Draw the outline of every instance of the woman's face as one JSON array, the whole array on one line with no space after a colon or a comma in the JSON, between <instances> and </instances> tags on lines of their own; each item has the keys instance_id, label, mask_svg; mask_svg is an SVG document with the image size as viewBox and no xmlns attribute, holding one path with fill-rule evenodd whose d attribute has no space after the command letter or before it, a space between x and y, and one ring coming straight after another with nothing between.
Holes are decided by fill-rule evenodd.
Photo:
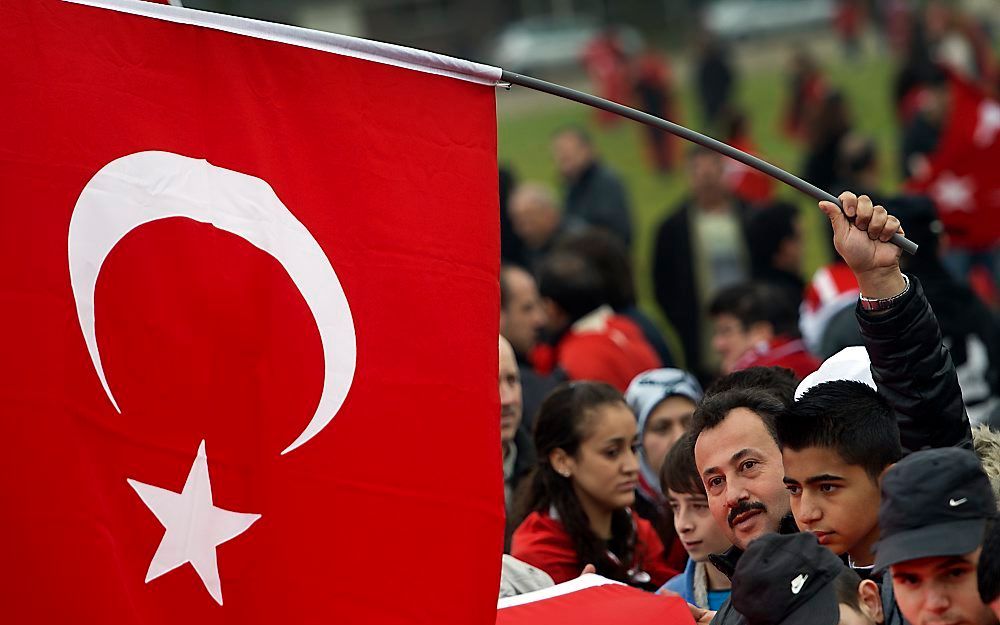
<instances>
[{"instance_id":1,"label":"woman's face","mask_svg":"<svg viewBox=\"0 0 1000 625\"><path fill-rule=\"evenodd\" d=\"M588 422L588 434L581 443L576 455L569 458L573 488L586 509L589 504L611 511L633 505L639 467L635 449L637 436L635 416L623 402L598 406Z\"/></svg>"},{"instance_id":2,"label":"woman's face","mask_svg":"<svg viewBox=\"0 0 1000 625\"><path fill-rule=\"evenodd\" d=\"M642 439L642 443L646 458L653 472L658 475L668 452L672 447L688 429L691 417L695 409L695 404L690 399L680 396L673 396L664 400L657 405L647 419Z\"/></svg>"}]
</instances>

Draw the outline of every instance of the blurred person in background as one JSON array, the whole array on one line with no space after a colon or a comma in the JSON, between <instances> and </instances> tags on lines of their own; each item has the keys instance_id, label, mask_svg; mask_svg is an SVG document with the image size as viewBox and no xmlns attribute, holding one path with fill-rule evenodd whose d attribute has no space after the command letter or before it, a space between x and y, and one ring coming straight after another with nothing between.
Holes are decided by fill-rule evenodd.
<instances>
[{"instance_id":1,"label":"blurred person in background","mask_svg":"<svg viewBox=\"0 0 1000 625\"><path fill-rule=\"evenodd\" d=\"M712 129L720 122L721 116L732 100L736 79L735 72L724 44L706 31L702 31L699 36L694 75L695 81L695 91L698 97L704 127Z\"/></svg>"},{"instance_id":2,"label":"blurred person in background","mask_svg":"<svg viewBox=\"0 0 1000 625\"><path fill-rule=\"evenodd\" d=\"M521 257L525 266L534 270L542 258L552 250L557 239L565 233L583 226L580 222L564 217L555 194L548 186L538 183L526 182L516 187L509 200L508 209L514 234L522 241Z\"/></svg>"},{"instance_id":3,"label":"blurred person in background","mask_svg":"<svg viewBox=\"0 0 1000 625\"><path fill-rule=\"evenodd\" d=\"M582 60L592 83L601 97L622 104L629 104L629 60L616 29L612 26L607 26L589 43L584 51ZM605 127L611 127L620 123L622 118L616 114L600 109L594 109L594 113L599 124Z\"/></svg>"},{"instance_id":4,"label":"blurred person in background","mask_svg":"<svg viewBox=\"0 0 1000 625\"><path fill-rule=\"evenodd\" d=\"M530 436L534 416L544 397L561 382L565 380L565 376L559 369L543 376L532 365L532 356L538 346L546 324L546 317L534 277L524 269L515 265L502 265L500 271L500 333L512 346L520 376L523 411L521 430Z\"/></svg>"},{"instance_id":5,"label":"blurred person in background","mask_svg":"<svg viewBox=\"0 0 1000 625\"><path fill-rule=\"evenodd\" d=\"M675 360L665 340L653 321L637 306L632 266L627 251L619 239L602 229L590 228L572 230L559 239L555 249L572 252L586 258L601 275L606 293L606 300L616 313L628 317L639 327L648 343L653 347L664 366L672 366Z\"/></svg>"},{"instance_id":6,"label":"blurred person in background","mask_svg":"<svg viewBox=\"0 0 1000 625\"><path fill-rule=\"evenodd\" d=\"M625 187L619 176L604 165L599 159L590 137L582 128L570 126L557 131L552 138L552 149L556 168L565 184L565 217L577 219L592 226L605 228L620 238L627 247L632 239L632 228L630 208Z\"/></svg>"},{"instance_id":7,"label":"blurred person in background","mask_svg":"<svg viewBox=\"0 0 1000 625\"><path fill-rule=\"evenodd\" d=\"M866 9L861 0L838 0L834 20L834 26L840 39L844 53L848 60L855 61L860 56L862 43L861 38L866 20Z\"/></svg>"},{"instance_id":8,"label":"blurred person in background","mask_svg":"<svg viewBox=\"0 0 1000 625\"><path fill-rule=\"evenodd\" d=\"M639 56L635 64L635 90L639 107L644 111L657 117L677 122L677 105L672 71L668 61L658 50L649 47ZM664 174L673 170L679 158L680 140L672 134L650 126L644 126L643 130L647 141L647 151L652 165L658 173Z\"/></svg>"},{"instance_id":9,"label":"blurred person in background","mask_svg":"<svg viewBox=\"0 0 1000 625\"><path fill-rule=\"evenodd\" d=\"M879 189L881 178L877 146L873 138L856 132L851 132L844 136L839 145L835 169L839 181L834 186L839 189L858 189L860 193L874 197L880 197Z\"/></svg>"},{"instance_id":10,"label":"blurred person in background","mask_svg":"<svg viewBox=\"0 0 1000 625\"><path fill-rule=\"evenodd\" d=\"M713 376L715 367L710 346L710 333L706 314L708 303L720 289L746 280L750 274L744 205L731 195L723 180L724 165L722 156L705 148L695 147L689 151L687 167L689 193L658 230L654 244L653 269L654 294L661 309L679 337L684 353L686 369L693 372L703 381Z\"/></svg>"},{"instance_id":11,"label":"blurred person in background","mask_svg":"<svg viewBox=\"0 0 1000 625\"><path fill-rule=\"evenodd\" d=\"M521 389L519 372L513 350L509 342L501 336L499 340L499 374L500 424L505 507L507 514L507 526L505 532L505 552L509 546L514 527L512 522L513 512L513 495L521 481L535 465L536 458L531 437L520 428L522 415Z\"/></svg>"},{"instance_id":12,"label":"blurred person in background","mask_svg":"<svg viewBox=\"0 0 1000 625\"><path fill-rule=\"evenodd\" d=\"M636 417L640 443L638 455L640 467L635 510L639 516L649 521L657 532L666 550L668 564L679 571L684 568L687 553L678 538L660 479L663 464L669 450L687 431L693 413L702 396L701 387L691 374L678 369L664 368L643 372L631 382L625 394L625 399Z\"/></svg>"},{"instance_id":13,"label":"blurred person in background","mask_svg":"<svg viewBox=\"0 0 1000 625\"><path fill-rule=\"evenodd\" d=\"M733 159L725 159L725 183L732 193L742 201L751 205L771 202L774 195L775 180L768 175ZM745 113L741 110L731 109L725 114L723 122L725 129L724 135L726 143L748 154L758 155L750 134L749 121Z\"/></svg>"},{"instance_id":14,"label":"blurred person in background","mask_svg":"<svg viewBox=\"0 0 1000 625\"><path fill-rule=\"evenodd\" d=\"M598 575L653 591L677 573L665 563L663 546L650 524L632 511L640 466L635 451L637 435L636 420L620 393L607 384L586 381L564 384L546 398L538 415L534 437L538 458L522 508L525 518L513 534L512 556L545 571L557 584L578 577L586 564L593 564Z\"/></svg>"},{"instance_id":15,"label":"blurred person in background","mask_svg":"<svg viewBox=\"0 0 1000 625\"><path fill-rule=\"evenodd\" d=\"M801 379L816 370L820 363L807 350L799 335L797 309L782 292L768 285L750 282L729 287L719 292L713 300L709 309L714 328L712 344L721 361L721 372L725 374L756 366L770 367L775 366L791 369Z\"/></svg>"},{"instance_id":16,"label":"blurred person in background","mask_svg":"<svg viewBox=\"0 0 1000 625\"><path fill-rule=\"evenodd\" d=\"M790 73L788 79L788 99L784 109L782 126L785 133L791 140L802 141L808 138L810 120L814 115L814 111L820 107L828 93L827 83L814 57L804 47L794 50L790 60Z\"/></svg>"},{"instance_id":17,"label":"blurred person in background","mask_svg":"<svg viewBox=\"0 0 1000 625\"><path fill-rule=\"evenodd\" d=\"M751 265L751 274L754 281L770 285L783 292L789 301L798 309L802 301L805 284L801 274L803 257L803 239L798 208L788 202L777 202L762 207L752 213L748 221L747 234Z\"/></svg>"},{"instance_id":18,"label":"blurred person in background","mask_svg":"<svg viewBox=\"0 0 1000 625\"><path fill-rule=\"evenodd\" d=\"M850 110L845 96L839 90L827 93L808 119L806 135L806 155L803 167L803 177L814 185L835 195L844 189L837 189L837 164L842 142L849 133L852 125Z\"/></svg>"},{"instance_id":19,"label":"blurred person in background","mask_svg":"<svg viewBox=\"0 0 1000 625\"><path fill-rule=\"evenodd\" d=\"M644 337L640 328L627 317L615 313L608 300L605 285L600 272L582 255L557 250L543 261L538 272L539 289L546 311L548 339L553 349L553 360L567 375L570 380L599 380L610 384L622 392L634 377L643 371L661 366L659 358Z\"/></svg>"},{"instance_id":20,"label":"blurred person in background","mask_svg":"<svg viewBox=\"0 0 1000 625\"><path fill-rule=\"evenodd\" d=\"M509 200L515 186L515 176L509 166L501 166L498 171L501 242L501 258L502 262L522 264L525 262L523 256L523 242L514 230L509 210Z\"/></svg>"}]
</instances>

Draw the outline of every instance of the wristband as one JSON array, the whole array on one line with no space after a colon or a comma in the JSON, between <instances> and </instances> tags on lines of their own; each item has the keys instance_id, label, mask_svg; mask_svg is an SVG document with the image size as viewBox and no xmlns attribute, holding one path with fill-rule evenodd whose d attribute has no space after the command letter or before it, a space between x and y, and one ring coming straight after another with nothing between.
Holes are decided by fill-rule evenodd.
<instances>
[{"instance_id":1,"label":"wristband","mask_svg":"<svg viewBox=\"0 0 1000 625\"><path fill-rule=\"evenodd\" d=\"M880 299L868 298L861 294L859 300L862 310L873 312L885 311L892 308L909 292L911 285L909 278L906 274L902 274L905 284L903 291L896 295L886 298Z\"/></svg>"}]
</instances>

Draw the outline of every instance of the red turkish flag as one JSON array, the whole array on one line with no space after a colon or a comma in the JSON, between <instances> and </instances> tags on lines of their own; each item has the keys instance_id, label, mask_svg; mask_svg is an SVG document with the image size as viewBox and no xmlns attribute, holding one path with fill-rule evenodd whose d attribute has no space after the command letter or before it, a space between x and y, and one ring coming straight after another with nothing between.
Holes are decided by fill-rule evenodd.
<instances>
[{"instance_id":1,"label":"red turkish flag","mask_svg":"<svg viewBox=\"0 0 1000 625\"><path fill-rule=\"evenodd\" d=\"M633 588L595 575L585 575L579 578L545 589L503 599L498 602L496 625L550 625L554 623L571 623L575 625L605 625L618 622L634 625L685 625L694 623L690 610L682 598L662 596Z\"/></svg>"},{"instance_id":2,"label":"red turkish flag","mask_svg":"<svg viewBox=\"0 0 1000 625\"><path fill-rule=\"evenodd\" d=\"M907 185L911 191L928 194L936 203L940 219L957 247L977 251L992 249L1000 239L1000 180L995 171L1000 159L1000 103L983 92L976 86L956 76L950 78L950 112L945 122L937 149L928 156L930 168L924 176L910 180Z\"/></svg>"},{"instance_id":3,"label":"red turkish flag","mask_svg":"<svg viewBox=\"0 0 1000 625\"><path fill-rule=\"evenodd\" d=\"M6 87L0 103L0 319L4 333L0 373L4 563L1 579L4 623L493 623L503 529L496 367L499 251L495 110L491 68L331 35L131 0L91 0L105 8L51 0L0 3L0 67Z\"/></svg>"}]
</instances>

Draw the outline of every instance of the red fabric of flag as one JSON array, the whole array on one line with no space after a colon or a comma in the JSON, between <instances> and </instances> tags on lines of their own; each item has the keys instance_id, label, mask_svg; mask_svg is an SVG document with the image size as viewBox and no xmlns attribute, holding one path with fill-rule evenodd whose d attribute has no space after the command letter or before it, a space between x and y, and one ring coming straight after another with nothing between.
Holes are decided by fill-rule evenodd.
<instances>
[{"instance_id":1,"label":"red fabric of flag","mask_svg":"<svg viewBox=\"0 0 1000 625\"><path fill-rule=\"evenodd\" d=\"M494 93L482 84L246 35L53 0L0 3L0 68L5 86L0 105L0 319L4 334L0 362L0 487L4 494L3 621L9 623L493 623L503 531L496 368L499 252ZM198 13L141 3L118 3L177 15Z\"/></svg>"},{"instance_id":2,"label":"red fabric of flag","mask_svg":"<svg viewBox=\"0 0 1000 625\"><path fill-rule=\"evenodd\" d=\"M608 581L593 575L587 575L551 588L501 600L498 607L496 625L548 625L554 623L571 623L575 625L606 625L610 623L627 623L631 625L685 625L694 623L690 610L682 598L658 595Z\"/></svg>"},{"instance_id":3,"label":"red fabric of flag","mask_svg":"<svg viewBox=\"0 0 1000 625\"><path fill-rule=\"evenodd\" d=\"M1000 239L1000 180L995 173L996 164L1000 161L1000 102L986 95L976 86L956 76L951 76L949 92L950 107L936 151L928 155L929 170L924 174L909 181L907 186L912 191L928 194L936 203L940 219L956 247L976 251L992 249Z\"/></svg>"}]
</instances>

